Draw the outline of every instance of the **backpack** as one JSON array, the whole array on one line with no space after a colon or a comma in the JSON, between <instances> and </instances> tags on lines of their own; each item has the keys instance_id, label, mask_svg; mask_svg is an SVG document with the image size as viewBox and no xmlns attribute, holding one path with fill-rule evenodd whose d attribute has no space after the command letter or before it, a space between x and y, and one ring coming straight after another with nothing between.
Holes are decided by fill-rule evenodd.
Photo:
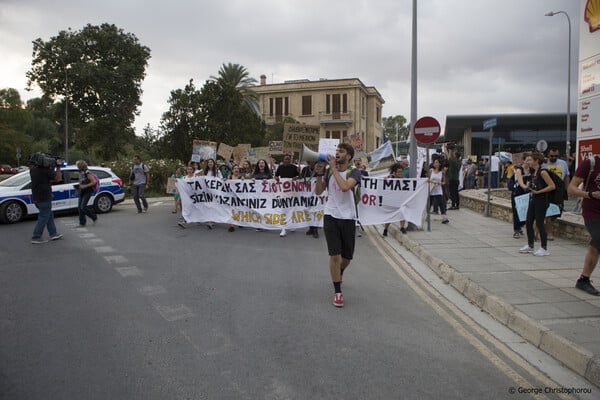
<instances>
[{"instance_id":1,"label":"backpack","mask_svg":"<svg viewBox=\"0 0 600 400\"><path fill-rule=\"evenodd\" d=\"M544 170L549 174L554 183L556 187L554 190L548 193L548 201L557 205L562 208L564 204L565 197L566 191L566 187L564 181L557 174L552 171L545 169Z\"/></svg>"},{"instance_id":2,"label":"backpack","mask_svg":"<svg viewBox=\"0 0 600 400\"><path fill-rule=\"evenodd\" d=\"M100 188L100 180L97 175L96 175L92 172L88 170L88 174L92 176L94 178L95 182L95 184L93 188L94 193L95 193L99 192Z\"/></svg>"}]
</instances>

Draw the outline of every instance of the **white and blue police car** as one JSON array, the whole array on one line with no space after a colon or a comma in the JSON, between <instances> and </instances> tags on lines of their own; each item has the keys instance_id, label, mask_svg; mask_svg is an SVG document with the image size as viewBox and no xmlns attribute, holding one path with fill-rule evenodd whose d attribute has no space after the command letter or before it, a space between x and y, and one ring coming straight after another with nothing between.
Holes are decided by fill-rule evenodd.
<instances>
[{"instance_id":1,"label":"white and blue police car","mask_svg":"<svg viewBox=\"0 0 600 400\"><path fill-rule=\"evenodd\" d=\"M29 171L25 171L0 182L0 223L15 223L21 221L24 217L38 214L38 210L33 203L31 191L31 181ZM106 213L111 211L114 204L122 202L125 197L122 180L108 168L91 166L87 168L100 179L100 190L90 198L89 204L94 206L96 213ZM53 192L52 211L70 211L77 210L78 200L78 192L74 186L78 184L79 172L75 164L61 168L62 177L61 181L52 185Z\"/></svg>"}]
</instances>

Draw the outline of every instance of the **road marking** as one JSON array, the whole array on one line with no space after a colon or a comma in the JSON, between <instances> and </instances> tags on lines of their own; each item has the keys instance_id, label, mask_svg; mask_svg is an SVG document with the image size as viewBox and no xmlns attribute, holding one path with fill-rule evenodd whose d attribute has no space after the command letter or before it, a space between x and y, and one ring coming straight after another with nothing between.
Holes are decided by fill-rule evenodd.
<instances>
[{"instance_id":1,"label":"road marking","mask_svg":"<svg viewBox=\"0 0 600 400\"><path fill-rule=\"evenodd\" d=\"M428 284L423 281L421 276L392 248L390 252L391 256L387 254L375 237L379 238L379 234L370 226L371 235L367 235L371 242L396 273L409 285L413 291L439 315L445 320L478 351L507 376L513 380L520 387L534 387L526 379L490 350L487 345L470 332L455 318L437 303L434 298L445 305L449 310L465 324L507 357L529 373L536 379L547 387L557 387L556 383L534 368L531 368L531 364L524 359L482 328L467 315L450 302L440 293ZM573 397L558 394L560 398L570 399ZM535 398L548 398L541 395Z\"/></svg>"},{"instance_id":2,"label":"road marking","mask_svg":"<svg viewBox=\"0 0 600 400\"><path fill-rule=\"evenodd\" d=\"M104 256L104 259L110 264L120 264L127 263L128 261L124 256L120 255L111 255L109 256Z\"/></svg>"},{"instance_id":3,"label":"road marking","mask_svg":"<svg viewBox=\"0 0 600 400\"><path fill-rule=\"evenodd\" d=\"M155 304L155 309L166 321L171 322L182 319L192 317L195 315L187 306L183 305L179 305L174 307L168 306L163 306Z\"/></svg>"},{"instance_id":4,"label":"road marking","mask_svg":"<svg viewBox=\"0 0 600 400\"><path fill-rule=\"evenodd\" d=\"M113 253L116 251L110 246L98 246L93 249L98 253Z\"/></svg>"},{"instance_id":5,"label":"road marking","mask_svg":"<svg viewBox=\"0 0 600 400\"><path fill-rule=\"evenodd\" d=\"M100 246L104 244L104 242L102 239L98 238L95 238L91 239L86 239L85 241L87 245L92 246Z\"/></svg>"},{"instance_id":6,"label":"road marking","mask_svg":"<svg viewBox=\"0 0 600 400\"><path fill-rule=\"evenodd\" d=\"M167 293L166 289L160 285L155 285L157 286L145 286L139 289L140 293L146 296L153 296Z\"/></svg>"},{"instance_id":7,"label":"road marking","mask_svg":"<svg viewBox=\"0 0 600 400\"><path fill-rule=\"evenodd\" d=\"M143 275L142 271L138 268L134 266L132 267L118 267L114 269L121 274L122 277L143 276Z\"/></svg>"},{"instance_id":8,"label":"road marking","mask_svg":"<svg viewBox=\"0 0 600 400\"><path fill-rule=\"evenodd\" d=\"M78 236L83 239L90 238L94 238L97 236L93 233L80 233Z\"/></svg>"}]
</instances>

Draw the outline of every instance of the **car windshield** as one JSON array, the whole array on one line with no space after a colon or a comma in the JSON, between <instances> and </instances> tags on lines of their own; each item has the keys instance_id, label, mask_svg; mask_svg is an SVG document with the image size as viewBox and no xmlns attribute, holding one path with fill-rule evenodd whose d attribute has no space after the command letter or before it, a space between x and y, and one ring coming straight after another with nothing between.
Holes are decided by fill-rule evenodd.
<instances>
[{"instance_id":1,"label":"car windshield","mask_svg":"<svg viewBox=\"0 0 600 400\"><path fill-rule=\"evenodd\" d=\"M30 181L30 175L28 171L18 174L0 182L0 187L17 187L21 186L26 183Z\"/></svg>"}]
</instances>

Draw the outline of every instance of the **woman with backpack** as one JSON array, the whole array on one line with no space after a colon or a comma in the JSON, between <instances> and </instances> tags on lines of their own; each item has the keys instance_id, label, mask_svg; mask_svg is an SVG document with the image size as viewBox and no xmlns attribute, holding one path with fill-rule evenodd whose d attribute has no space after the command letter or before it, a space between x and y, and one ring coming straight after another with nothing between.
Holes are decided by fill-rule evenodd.
<instances>
[{"instance_id":1,"label":"woman with backpack","mask_svg":"<svg viewBox=\"0 0 600 400\"><path fill-rule=\"evenodd\" d=\"M526 158L526 164L531 168L531 181L527 186L531 194L531 198L529 204L527 213L526 226L528 244L519 249L519 253L532 253L536 256L546 256L550 255L547 249L547 234L544 222L547 208L549 204L548 199L548 193L556 189L556 186L547 170L541 168L544 161L544 155L538 152L534 152ZM541 248L534 251L534 220L538 229L541 242Z\"/></svg>"},{"instance_id":2,"label":"woman with backpack","mask_svg":"<svg viewBox=\"0 0 600 400\"><path fill-rule=\"evenodd\" d=\"M94 225L98 218L93 209L93 206L89 206L88 204L91 197L94 193L94 189L98 183L96 177L88 169L88 164L83 160L77 160L76 165L79 171L79 176L77 189L79 193L78 205L79 223L82 227L86 225L86 216L90 218L93 222Z\"/></svg>"}]
</instances>

